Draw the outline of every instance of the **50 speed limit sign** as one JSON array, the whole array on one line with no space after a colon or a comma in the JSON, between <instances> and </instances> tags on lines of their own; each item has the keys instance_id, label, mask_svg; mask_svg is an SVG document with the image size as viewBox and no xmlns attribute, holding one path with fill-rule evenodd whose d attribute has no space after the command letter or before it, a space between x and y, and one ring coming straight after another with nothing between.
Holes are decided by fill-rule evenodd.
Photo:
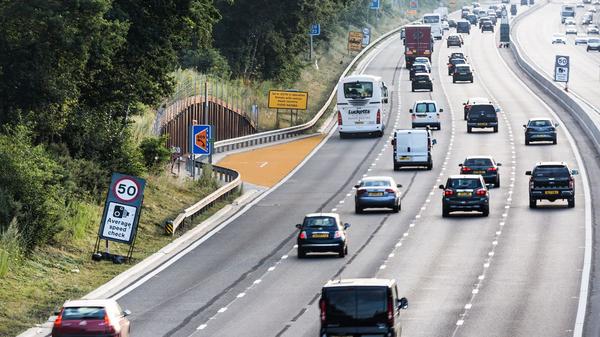
<instances>
[{"instance_id":1,"label":"50 speed limit sign","mask_svg":"<svg viewBox=\"0 0 600 337\"><path fill-rule=\"evenodd\" d=\"M130 202L136 199L139 195L140 191L140 187L137 181L132 178L126 177L122 177L116 181L113 187L113 192L116 198L124 202Z\"/></svg>"}]
</instances>

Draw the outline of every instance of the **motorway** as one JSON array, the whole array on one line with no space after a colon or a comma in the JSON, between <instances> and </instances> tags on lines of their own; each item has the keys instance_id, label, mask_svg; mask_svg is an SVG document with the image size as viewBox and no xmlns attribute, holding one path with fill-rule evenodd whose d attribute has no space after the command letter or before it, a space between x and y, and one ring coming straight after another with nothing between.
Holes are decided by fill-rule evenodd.
<instances>
[{"instance_id":1,"label":"motorway","mask_svg":"<svg viewBox=\"0 0 600 337\"><path fill-rule=\"evenodd\" d=\"M574 35L567 35L567 45L551 44L553 34L558 33L564 34L565 27L560 21L561 2L551 2L527 16L517 27L517 39L523 50L538 68L549 78L553 78L555 55L570 55L570 80L568 84L569 91L581 97L599 112L600 102L600 52L596 51L587 52L585 45L574 46ZM586 8L576 8L576 20L579 32L585 34L587 26L581 24L581 18L587 9L593 6L586 4ZM594 20L597 24L600 13L595 13ZM596 6L599 12L600 6Z\"/></svg>"},{"instance_id":2,"label":"motorway","mask_svg":"<svg viewBox=\"0 0 600 337\"><path fill-rule=\"evenodd\" d=\"M579 169L578 155L565 127L559 127L558 145L524 146L522 125L531 117L545 116L557 118L511 71L499 55L494 34L474 30L465 39L465 50L475 70L475 82L453 84L444 66L450 51L437 41L433 60L434 92L412 93L402 59L403 47L397 37L383 44L366 68L366 73L382 76L392 91L387 129L383 138L340 139L336 133L331 134L293 175L255 201L247 211L194 246L188 253L147 281L116 295L121 305L132 311L132 336L317 336L319 325L316 299L322 285L331 278L370 277L396 278L401 295L409 299L409 309L403 313L403 336L571 336L577 312L584 251L586 219L584 177L576 177L576 208L568 209L560 202L545 202L537 210L528 209L528 177L523 174L541 160L562 160ZM501 164L502 187L491 190L490 217L457 216L441 219L441 191L436 188L450 174L458 173L458 165L467 155L492 154ZM433 98L444 108L442 130L433 133L438 143L434 149L434 167L432 171L416 170L393 171L390 138L393 128L407 128L410 124L408 110L415 99ZM344 260L333 256L315 256L302 260L296 259L294 224L300 223L304 214L319 211L340 213L344 222L351 222L349 254ZM403 185L402 209L401 213L373 212L355 215L352 186L365 175L390 175ZM462 102L473 96L488 96L502 109L499 133L467 133L462 116Z\"/></svg>"}]
</instances>

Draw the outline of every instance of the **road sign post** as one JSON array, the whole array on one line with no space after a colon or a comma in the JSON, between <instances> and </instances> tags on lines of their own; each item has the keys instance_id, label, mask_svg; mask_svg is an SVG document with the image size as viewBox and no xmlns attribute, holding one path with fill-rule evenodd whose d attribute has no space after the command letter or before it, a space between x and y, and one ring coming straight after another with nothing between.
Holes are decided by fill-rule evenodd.
<instances>
[{"instance_id":1,"label":"road sign post","mask_svg":"<svg viewBox=\"0 0 600 337\"><path fill-rule=\"evenodd\" d=\"M94 250L93 260L107 259L111 259L116 263L123 260L122 256L109 253L109 241L127 244L130 246L126 258L129 262L132 257L143 200L143 195L145 184L145 180L141 178L117 173L113 173L106 200L99 231ZM101 240L106 240L106 250L104 253L100 252L100 244Z\"/></svg>"},{"instance_id":2,"label":"road sign post","mask_svg":"<svg viewBox=\"0 0 600 337\"><path fill-rule=\"evenodd\" d=\"M320 24L316 23L315 23L311 25L309 34L310 42L309 60L312 60L313 50L313 36L317 36L320 35Z\"/></svg>"}]
</instances>

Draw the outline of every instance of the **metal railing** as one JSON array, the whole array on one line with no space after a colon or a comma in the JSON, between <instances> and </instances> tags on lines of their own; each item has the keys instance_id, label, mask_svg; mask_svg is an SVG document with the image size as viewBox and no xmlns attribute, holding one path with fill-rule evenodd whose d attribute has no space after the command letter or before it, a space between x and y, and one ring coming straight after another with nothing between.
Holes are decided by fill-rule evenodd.
<instances>
[{"instance_id":1,"label":"metal railing","mask_svg":"<svg viewBox=\"0 0 600 337\"><path fill-rule=\"evenodd\" d=\"M183 210L172 222L165 225L165 231L169 234L174 234L178 227L182 225L187 219L194 220L192 219L205 210L213 206L217 202L225 198L239 189L242 185L241 176L237 171L223 167L212 165L213 177L225 182L227 183L215 191L195 204ZM195 164L201 167L208 164L197 162Z\"/></svg>"}]
</instances>

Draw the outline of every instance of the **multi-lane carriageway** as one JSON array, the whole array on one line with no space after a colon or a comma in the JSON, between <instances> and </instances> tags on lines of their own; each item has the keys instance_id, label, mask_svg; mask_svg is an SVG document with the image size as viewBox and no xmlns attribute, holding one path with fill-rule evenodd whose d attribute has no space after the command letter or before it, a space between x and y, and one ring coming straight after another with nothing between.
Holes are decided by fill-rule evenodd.
<instances>
[{"instance_id":1,"label":"multi-lane carriageway","mask_svg":"<svg viewBox=\"0 0 600 337\"><path fill-rule=\"evenodd\" d=\"M403 312L403 336L572 336L578 312L586 239L591 219L590 193L582 157L587 160L591 151L575 142L585 138L569 120L558 120L555 106L545 104L501 57L494 34L474 30L465 39L464 49L475 69L475 83L453 84L444 67L450 51L438 41L433 59L434 91L412 93L402 59L403 46L397 37L388 40L373 52L364 72L382 76L392 89L388 127L383 138L340 139L332 132L295 173L255 201L251 207L200 241L185 255L146 281L117 295L119 302L132 311L132 336L317 336L319 327L317 297L322 285L331 278L370 277L396 278L401 294L409 298L409 309ZM492 154L501 164L502 187L491 190L490 217L471 216L442 218L439 186L447 176L458 172L458 164L469 154ZM390 138L393 128L409 128L408 108L416 99L434 99L444 107L442 131L435 131L434 170L393 171ZM300 260L296 258L294 225L308 212L340 212L344 222L351 222L349 254L346 258L317 256ZM582 171L576 180L577 208L569 209L549 202L534 210L528 208L528 178L524 174L536 161L561 160ZM401 213L373 212L355 215L352 186L365 175L392 175L403 187ZM499 133L467 133L462 116L462 102L473 96L488 96L501 108ZM558 145L524 146L522 125L529 117L548 116L560 122Z\"/></svg>"}]
</instances>

